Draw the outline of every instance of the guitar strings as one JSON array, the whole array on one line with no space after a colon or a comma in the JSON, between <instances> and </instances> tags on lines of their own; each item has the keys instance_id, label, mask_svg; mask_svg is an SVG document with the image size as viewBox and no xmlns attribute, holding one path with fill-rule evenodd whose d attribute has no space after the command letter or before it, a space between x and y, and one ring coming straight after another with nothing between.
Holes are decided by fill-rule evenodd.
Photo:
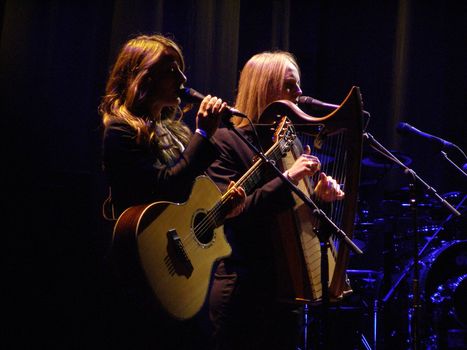
<instances>
[{"instance_id":1,"label":"guitar strings","mask_svg":"<svg viewBox=\"0 0 467 350\"><path fill-rule=\"evenodd\" d=\"M196 238L201 238L206 234L218 227L216 224L223 215L224 206L229 200L234 188L239 187L244 187L245 191L248 195L256 181L252 180L257 176L259 176L262 170L262 165L265 164L262 159L259 159L235 184L232 189L228 191L222 196L220 201L210 210L207 213L205 217L201 220L199 224L194 227L194 233ZM281 145L280 141L285 138L283 137L278 141L266 152L266 156L272 155L277 161L283 153L280 147ZM190 239L186 245L186 250L189 250L196 242ZM281 129L287 120L285 118L277 129ZM287 130L293 130L289 123ZM294 133L292 133L292 137L294 137Z\"/></svg>"},{"instance_id":2,"label":"guitar strings","mask_svg":"<svg viewBox=\"0 0 467 350\"><path fill-rule=\"evenodd\" d=\"M346 184L346 176L345 165L347 161L347 153L342 146L344 137L344 133L340 133L335 137L328 138L323 150L325 155L330 149L335 156L335 161L326 162L322 170L328 175L330 175L339 180L339 183ZM232 188L223 195L218 203L211 209L207 212L205 217L194 228L195 237L200 239L213 230L218 227L217 222L226 213L223 212L233 190ZM238 187L243 186L248 195L250 190L250 182L256 184L255 177L260 175L263 168L264 163L260 158L252 167L252 168L237 181L233 188ZM342 219L344 204L340 201L332 205L330 216L333 221L339 225ZM273 155L275 159L280 159L283 153L279 147L281 143L277 142L265 155ZM191 239L186 246L187 251L191 249L197 243ZM336 247L331 247L331 252L335 257L339 256Z\"/></svg>"},{"instance_id":3,"label":"guitar strings","mask_svg":"<svg viewBox=\"0 0 467 350\"><path fill-rule=\"evenodd\" d=\"M247 196L251 190L251 188L256 181L252 181L259 176L263 170L261 165L265 164L262 160L258 160L246 174L235 183L234 187L225 193L220 200L212 209L208 211L205 217L201 220L199 224L194 227L194 233L196 238L201 238L217 227L217 223L219 220L225 213L223 213L224 207L228 202L235 187L244 187ZM275 157L282 154L278 146L280 144L275 144L265 155L272 155ZM187 245L187 249L196 243L190 240Z\"/></svg>"}]
</instances>

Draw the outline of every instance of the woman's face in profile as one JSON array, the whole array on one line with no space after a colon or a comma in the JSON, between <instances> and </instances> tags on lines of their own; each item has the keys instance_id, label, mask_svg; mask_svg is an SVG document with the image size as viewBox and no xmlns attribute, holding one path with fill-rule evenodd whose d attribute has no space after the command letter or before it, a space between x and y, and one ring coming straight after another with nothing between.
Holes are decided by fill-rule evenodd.
<instances>
[{"instance_id":1,"label":"woman's face in profile","mask_svg":"<svg viewBox=\"0 0 467 350\"><path fill-rule=\"evenodd\" d=\"M182 71L180 59L176 51L169 48L164 51L160 60L157 64L150 76L152 86L150 87L151 91L151 99L153 103L161 107L172 106L176 106L181 102L178 96L179 88L187 81L186 77Z\"/></svg>"},{"instance_id":2,"label":"woman's face in profile","mask_svg":"<svg viewBox=\"0 0 467 350\"><path fill-rule=\"evenodd\" d=\"M300 78L299 73L295 65L290 61L287 66L284 78L284 82L281 99L285 99L291 101L295 103L298 97L302 95L302 91L300 87Z\"/></svg>"}]
</instances>

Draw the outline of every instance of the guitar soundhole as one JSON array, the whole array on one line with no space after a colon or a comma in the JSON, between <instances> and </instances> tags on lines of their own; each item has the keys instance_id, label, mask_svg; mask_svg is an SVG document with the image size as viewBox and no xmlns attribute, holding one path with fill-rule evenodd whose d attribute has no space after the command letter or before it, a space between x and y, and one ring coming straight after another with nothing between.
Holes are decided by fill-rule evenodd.
<instances>
[{"instance_id":1,"label":"guitar soundhole","mask_svg":"<svg viewBox=\"0 0 467 350\"><path fill-rule=\"evenodd\" d=\"M203 212L199 212L195 214L193 222L194 233L196 238L201 244L205 245L211 243L213 239L214 235L213 222L207 218L207 214Z\"/></svg>"}]
</instances>

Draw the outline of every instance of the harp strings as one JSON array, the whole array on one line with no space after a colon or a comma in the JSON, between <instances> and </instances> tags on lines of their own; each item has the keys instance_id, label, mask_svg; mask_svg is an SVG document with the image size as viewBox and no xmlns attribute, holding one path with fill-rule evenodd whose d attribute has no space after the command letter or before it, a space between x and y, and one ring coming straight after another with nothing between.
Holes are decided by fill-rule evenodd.
<instances>
[{"instance_id":1,"label":"harp strings","mask_svg":"<svg viewBox=\"0 0 467 350\"><path fill-rule=\"evenodd\" d=\"M320 149L314 147L314 138L311 134L302 133L298 135L303 145L310 145L311 149L311 153L319 158L321 162L321 171L334 178L345 193L346 190L345 185L347 180L346 175L347 153L345 146L345 132L340 132L335 134L327 136L326 140ZM339 227L341 227L343 221L344 205L344 201L336 201L330 204L317 199L316 200L317 204L321 209L325 211L329 218ZM317 183L319 174L315 174L311 180L311 181L315 186ZM338 240L334 237L333 238L334 244L337 245Z\"/></svg>"}]
</instances>

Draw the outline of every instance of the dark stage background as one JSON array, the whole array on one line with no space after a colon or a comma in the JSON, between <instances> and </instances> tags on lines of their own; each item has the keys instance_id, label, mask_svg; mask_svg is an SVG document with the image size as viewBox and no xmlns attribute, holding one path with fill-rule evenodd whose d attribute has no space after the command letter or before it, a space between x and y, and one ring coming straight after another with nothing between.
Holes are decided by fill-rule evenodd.
<instances>
[{"instance_id":1,"label":"dark stage background","mask_svg":"<svg viewBox=\"0 0 467 350\"><path fill-rule=\"evenodd\" d=\"M466 41L467 3L463 1L265 1L215 0L49 1L4 0L0 2L1 47L1 104L4 178L3 201L5 206L3 235L7 243L2 245L7 279L2 282L4 300L9 306L4 329L11 348L19 348L31 341L39 348L105 348L112 331L106 326L105 291L102 281L102 260L110 244L111 226L102 219L101 206L107 192L100 168L100 146L101 126L97 109L111 63L121 44L133 34L159 32L173 35L183 48L187 64L188 85L202 92L215 94L232 103L240 68L250 56L260 51L278 48L288 50L296 55L302 70L302 86L304 94L338 105L354 85L361 89L365 110L372 113L368 131L387 148L401 152L412 159L411 168L441 194L465 190L465 179L429 144L422 140L398 135L395 129L398 122L403 121L454 143L464 150L466 145L467 69ZM363 166L361 200L365 202L368 217L378 217L381 202L407 186L409 180L399 169ZM459 152L448 153L459 164L465 163Z\"/></svg>"}]
</instances>

